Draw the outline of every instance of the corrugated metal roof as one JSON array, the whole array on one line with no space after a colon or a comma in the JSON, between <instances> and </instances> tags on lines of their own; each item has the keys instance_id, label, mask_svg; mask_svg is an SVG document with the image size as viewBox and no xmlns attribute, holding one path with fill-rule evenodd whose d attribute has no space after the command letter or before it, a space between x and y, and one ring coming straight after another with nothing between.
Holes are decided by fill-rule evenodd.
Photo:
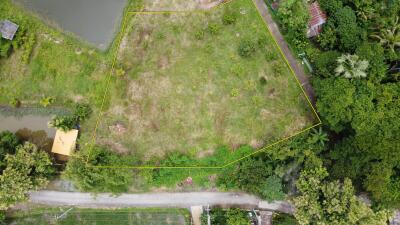
<instances>
[{"instance_id":1,"label":"corrugated metal roof","mask_svg":"<svg viewBox=\"0 0 400 225\"><path fill-rule=\"evenodd\" d=\"M9 39L7 40L11 40L13 39L15 34L17 31L19 26L16 24L8 20L4 20L0 21L0 32L2 36L2 38Z\"/></svg>"},{"instance_id":2,"label":"corrugated metal roof","mask_svg":"<svg viewBox=\"0 0 400 225\"><path fill-rule=\"evenodd\" d=\"M327 18L326 14L322 11L318 3L319 2L314 2L310 5L309 10L309 12L311 16L311 21L310 19L309 26L311 27L318 26L326 22Z\"/></svg>"}]
</instances>

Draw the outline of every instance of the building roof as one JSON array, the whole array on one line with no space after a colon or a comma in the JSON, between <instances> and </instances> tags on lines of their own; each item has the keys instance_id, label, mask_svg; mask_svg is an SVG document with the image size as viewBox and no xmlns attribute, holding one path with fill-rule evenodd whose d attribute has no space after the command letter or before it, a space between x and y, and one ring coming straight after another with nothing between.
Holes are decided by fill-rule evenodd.
<instances>
[{"instance_id":1,"label":"building roof","mask_svg":"<svg viewBox=\"0 0 400 225\"><path fill-rule=\"evenodd\" d=\"M74 129L71 130L67 132L65 132L61 130L57 130L54 140L52 150L53 153L70 156L74 151L76 147L76 142L78 135L78 130Z\"/></svg>"},{"instance_id":2,"label":"building roof","mask_svg":"<svg viewBox=\"0 0 400 225\"><path fill-rule=\"evenodd\" d=\"M312 37L318 35L322 30L322 26L325 22L326 23L327 18L326 14L322 11L317 1L314 1L309 7L309 13L311 17L311 18L309 22L309 27L307 35L308 37Z\"/></svg>"},{"instance_id":3,"label":"building roof","mask_svg":"<svg viewBox=\"0 0 400 225\"><path fill-rule=\"evenodd\" d=\"M17 31L19 26L16 24L8 20L3 20L1 21L0 22L0 32L2 36L2 38L8 39L9 40L13 40L14 36Z\"/></svg>"},{"instance_id":4,"label":"building roof","mask_svg":"<svg viewBox=\"0 0 400 225\"><path fill-rule=\"evenodd\" d=\"M312 3L309 8L309 12L311 17L309 24L310 28L324 24L326 22L327 18L326 14L322 11L317 1L316 1Z\"/></svg>"}]
</instances>

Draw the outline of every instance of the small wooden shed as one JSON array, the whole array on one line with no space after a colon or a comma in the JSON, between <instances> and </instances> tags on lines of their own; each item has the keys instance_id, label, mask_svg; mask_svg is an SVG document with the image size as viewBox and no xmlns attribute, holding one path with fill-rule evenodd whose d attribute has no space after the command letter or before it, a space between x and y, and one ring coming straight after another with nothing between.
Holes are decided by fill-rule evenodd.
<instances>
[{"instance_id":1,"label":"small wooden shed","mask_svg":"<svg viewBox=\"0 0 400 225\"><path fill-rule=\"evenodd\" d=\"M74 129L71 130L66 132L65 132L61 130L57 130L54 140L52 148L52 152L55 153L67 156L70 156L75 150L76 146L76 142L78 135L78 130Z\"/></svg>"},{"instance_id":2,"label":"small wooden shed","mask_svg":"<svg viewBox=\"0 0 400 225\"><path fill-rule=\"evenodd\" d=\"M13 40L14 37L19 27L18 25L8 20L3 20L1 21L0 22L0 31L2 38L8 39L9 40Z\"/></svg>"}]
</instances>

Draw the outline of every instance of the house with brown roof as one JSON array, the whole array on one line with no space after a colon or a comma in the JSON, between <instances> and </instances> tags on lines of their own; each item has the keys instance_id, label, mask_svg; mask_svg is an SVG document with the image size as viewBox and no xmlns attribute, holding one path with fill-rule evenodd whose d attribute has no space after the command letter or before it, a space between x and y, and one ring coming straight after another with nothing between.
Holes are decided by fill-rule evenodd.
<instances>
[{"instance_id":1,"label":"house with brown roof","mask_svg":"<svg viewBox=\"0 0 400 225\"><path fill-rule=\"evenodd\" d=\"M309 13L311 17L308 28L307 33L307 37L312 37L316 36L320 33L322 32L322 28L323 24L325 24L327 20L327 16L322 10L320 7L319 3L316 1L312 3L311 3L309 7Z\"/></svg>"}]
</instances>

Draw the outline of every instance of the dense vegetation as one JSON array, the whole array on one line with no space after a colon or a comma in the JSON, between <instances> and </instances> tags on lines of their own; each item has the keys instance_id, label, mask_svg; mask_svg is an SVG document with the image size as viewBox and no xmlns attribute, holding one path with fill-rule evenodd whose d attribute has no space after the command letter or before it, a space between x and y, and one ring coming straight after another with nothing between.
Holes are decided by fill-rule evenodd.
<instances>
[{"instance_id":1,"label":"dense vegetation","mask_svg":"<svg viewBox=\"0 0 400 225\"><path fill-rule=\"evenodd\" d=\"M318 154L329 172L316 180L323 183L320 191L329 199L333 193L340 193L349 196L353 194L350 179L356 188L357 192L367 191L374 202L378 205L388 208L400 207L400 153L400 143L399 139L400 125L400 84L398 64L400 57L400 26L399 19L400 1L358 1L336 0L320 0L319 3L328 16L328 20L319 36L308 41L304 35L293 35L299 30L304 34L308 19L299 24L287 24L287 21L297 21L297 16L307 13L307 3L301 0L295 1L282 1L283 8L278 10L277 17L282 26L282 30L294 51L299 53L305 51L313 66L312 79L317 97L317 109L322 118L325 131L329 133L329 141L326 148ZM309 214L314 212L308 211L311 205L307 205L303 211L299 210L296 216L305 224L314 223ZM301 185L302 179L306 179L308 172L304 171L298 185L300 192L309 196L317 191L314 187ZM315 212L320 221L332 221L332 216L319 212ZM353 201L351 196L348 200L340 199L348 206L356 204L364 210L361 202L345 203L345 201ZM380 213L363 212L368 215L379 217ZM286 13L287 10L301 10L304 12ZM352 211L342 209L348 215ZM326 176L329 181L320 181ZM374 218L364 219L368 222ZM328 186L336 186L334 190ZM308 204L314 204L310 199ZM373 224L380 224L376 220Z\"/></svg>"},{"instance_id":2,"label":"dense vegetation","mask_svg":"<svg viewBox=\"0 0 400 225\"><path fill-rule=\"evenodd\" d=\"M55 171L52 166L52 162L49 155L44 151L37 148L34 144L28 142L22 143L12 132L0 132L0 211L5 210L17 203L26 200L28 191L45 187L48 182L48 180Z\"/></svg>"}]
</instances>

